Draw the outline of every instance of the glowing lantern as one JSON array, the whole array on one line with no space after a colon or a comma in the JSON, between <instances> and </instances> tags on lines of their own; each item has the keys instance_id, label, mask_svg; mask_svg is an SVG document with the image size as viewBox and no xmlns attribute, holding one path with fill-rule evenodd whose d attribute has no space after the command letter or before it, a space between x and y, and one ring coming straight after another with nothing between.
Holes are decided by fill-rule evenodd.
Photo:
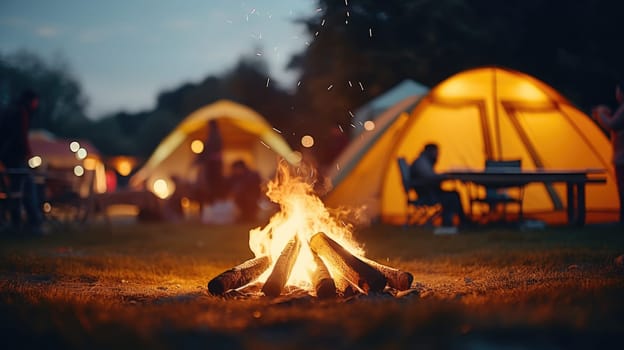
<instances>
[{"instance_id":1,"label":"glowing lantern","mask_svg":"<svg viewBox=\"0 0 624 350\"><path fill-rule=\"evenodd\" d=\"M169 196L170 193L168 184L166 183L168 182L163 179L158 179L154 182L153 187L153 191L159 198L163 199Z\"/></svg>"},{"instance_id":2,"label":"glowing lantern","mask_svg":"<svg viewBox=\"0 0 624 350\"><path fill-rule=\"evenodd\" d=\"M200 140L193 140L191 144L191 148L192 152L196 154L200 154L204 149L204 143Z\"/></svg>"},{"instance_id":3,"label":"glowing lantern","mask_svg":"<svg viewBox=\"0 0 624 350\"><path fill-rule=\"evenodd\" d=\"M121 159L117 164L117 170L120 175L125 176L129 175L132 170L132 166L131 162L125 159Z\"/></svg>"}]
</instances>

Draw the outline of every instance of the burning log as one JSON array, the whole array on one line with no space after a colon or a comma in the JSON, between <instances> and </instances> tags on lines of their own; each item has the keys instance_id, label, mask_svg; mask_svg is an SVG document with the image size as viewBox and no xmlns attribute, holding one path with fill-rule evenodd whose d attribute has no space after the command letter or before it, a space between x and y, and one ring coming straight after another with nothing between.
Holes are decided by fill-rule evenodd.
<instances>
[{"instance_id":1,"label":"burning log","mask_svg":"<svg viewBox=\"0 0 624 350\"><path fill-rule=\"evenodd\" d=\"M329 272L326 266L320 257L316 253L312 252L313 257L317 267L315 272L313 273L311 277L316 293L317 297L322 299L331 298L336 296L336 285Z\"/></svg>"},{"instance_id":2,"label":"burning log","mask_svg":"<svg viewBox=\"0 0 624 350\"><path fill-rule=\"evenodd\" d=\"M289 277L299 253L301 247L301 243L296 234L286 245L282 251L275 264L273 270L263 286L262 291L266 296L273 297L279 296Z\"/></svg>"},{"instance_id":3,"label":"burning log","mask_svg":"<svg viewBox=\"0 0 624 350\"><path fill-rule=\"evenodd\" d=\"M231 289L235 289L245 285L258 277L270 267L270 258L267 256L263 256L248 260L222 273L211 280L208 284L208 289L211 294L216 295L222 295L227 291Z\"/></svg>"},{"instance_id":4,"label":"burning log","mask_svg":"<svg viewBox=\"0 0 624 350\"><path fill-rule=\"evenodd\" d=\"M388 286L389 286L400 291L406 290L410 288L413 281L413 276L411 273L394 268L381 264L369 259L362 257L361 258L363 261L377 270L382 273L387 280Z\"/></svg>"},{"instance_id":5,"label":"burning log","mask_svg":"<svg viewBox=\"0 0 624 350\"><path fill-rule=\"evenodd\" d=\"M365 293L372 292L379 292L383 290L386 284L386 279L381 272L354 256L339 244L322 232L319 232L312 236L309 243L312 250L331 265L351 283L362 289Z\"/></svg>"}]
</instances>

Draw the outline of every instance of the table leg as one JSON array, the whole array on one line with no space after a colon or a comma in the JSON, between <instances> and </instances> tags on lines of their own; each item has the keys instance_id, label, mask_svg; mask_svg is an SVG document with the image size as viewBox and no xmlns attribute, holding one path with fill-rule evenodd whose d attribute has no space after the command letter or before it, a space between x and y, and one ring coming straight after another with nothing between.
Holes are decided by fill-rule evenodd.
<instances>
[{"instance_id":1,"label":"table leg","mask_svg":"<svg viewBox=\"0 0 624 350\"><path fill-rule=\"evenodd\" d=\"M576 184L577 190L577 211L576 224L579 226L584 226L585 222L586 210L585 186L585 182L581 182Z\"/></svg>"},{"instance_id":2,"label":"table leg","mask_svg":"<svg viewBox=\"0 0 624 350\"><path fill-rule=\"evenodd\" d=\"M574 190L575 184L572 182L568 181L567 183L566 181L567 197L567 216L569 226L574 224L576 220L575 209L575 201Z\"/></svg>"}]
</instances>

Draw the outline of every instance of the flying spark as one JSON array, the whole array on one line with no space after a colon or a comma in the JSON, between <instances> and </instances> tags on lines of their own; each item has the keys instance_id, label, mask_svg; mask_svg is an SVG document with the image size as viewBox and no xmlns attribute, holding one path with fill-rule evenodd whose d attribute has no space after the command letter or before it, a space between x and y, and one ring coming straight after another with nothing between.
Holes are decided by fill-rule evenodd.
<instances>
[{"instance_id":1,"label":"flying spark","mask_svg":"<svg viewBox=\"0 0 624 350\"><path fill-rule=\"evenodd\" d=\"M318 8L317 7L316 12L321 12L322 10L322 8Z\"/></svg>"},{"instance_id":2,"label":"flying spark","mask_svg":"<svg viewBox=\"0 0 624 350\"><path fill-rule=\"evenodd\" d=\"M341 125L338 125L339 130L343 133L344 133L344 130Z\"/></svg>"},{"instance_id":3,"label":"flying spark","mask_svg":"<svg viewBox=\"0 0 624 350\"><path fill-rule=\"evenodd\" d=\"M353 118L356 116L349 110L348 112L351 117Z\"/></svg>"},{"instance_id":4,"label":"flying spark","mask_svg":"<svg viewBox=\"0 0 624 350\"><path fill-rule=\"evenodd\" d=\"M345 2L345 6L348 6L348 0L343 1Z\"/></svg>"},{"instance_id":5,"label":"flying spark","mask_svg":"<svg viewBox=\"0 0 624 350\"><path fill-rule=\"evenodd\" d=\"M274 127L272 129L277 132L277 133L282 134L282 131Z\"/></svg>"},{"instance_id":6,"label":"flying spark","mask_svg":"<svg viewBox=\"0 0 624 350\"><path fill-rule=\"evenodd\" d=\"M364 91L364 88L362 83L358 81L358 83L362 91Z\"/></svg>"},{"instance_id":7,"label":"flying spark","mask_svg":"<svg viewBox=\"0 0 624 350\"><path fill-rule=\"evenodd\" d=\"M327 89L328 91L332 89L333 88L333 84L330 84Z\"/></svg>"},{"instance_id":8,"label":"flying spark","mask_svg":"<svg viewBox=\"0 0 624 350\"><path fill-rule=\"evenodd\" d=\"M350 15L349 11L346 11L346 17L350 17Z\"/></svg>"},{"instance_id":9,"label":"flying spark","mask_svg":"<svg viewBox=\"0 0 624 350\"><path fill-rule=\"evenodd\" d=\"M270 86L269 85L270 79L270 77L267 78L266 87Z\"/></svg>"},{"instance_id":10,"label":"flying spark","mask_svg":"<svg viewBox=\"0 0 624 350\"><path fill-rule=\"evenodd\" d=\"M297 86L299 87L301 85L301 81L298 81Z\"/></svg>"},{"instance_id":11,"label":"flying spark","mask_svg":"<svg viewBox=\"0 0 624 350\"><path fill-rule=\"evenodd\" d=\"M257 52L256 55L258 56L262 56L262 53L261 52Z\"/></svg>"},{"instance_id":12,"label":"flying spark","mask_svg":"<svg viewBox=\"0 0 624 350\"><path fill-rule=\"evenodd\" d=\"M267 148L267 149L271 149L271 147L262 141L259 142Z\"/></svg>"},{"instance_id":13,"label":"flying spark","mask_svg":"<svg viewBox=\"0 0 624 350\"><path fill-rule=\"evenodd\" d=\"M318 30L315 34L315 36L318 36L319 34Z\"/></svg>"},{"instance_id":14,"label":"flying spark","mask_svg":"<svg viewBox=\"0 0 624 350\"><path fill-rule=\"evenodd\" d=\"M369 37L373 38L372 37L372 28L369 28Z\"/></svg>"},{"instance_id":15,"label":"flying spark","mask_svg":"<svg viewBox=\"0 0 624 350\"><path fill-rule=\"evenodd\" d=\"M325 19L323 19L321 23L321 26L324 26L325 22Z\"/></svg>"},{"instance_id":16,"label":"flying spark","mask_svg":"<svg viewBox=\"0 0 624 350\"><path fill-rule=\"evenodd\" d=\"M352 123L350 125L352 128L356 128L356 126Z\"/></svg>"},{"instance_id":17,"label":"flying spark","mask_svg":"<svg viewBox=\"0 0 624 350\"><path fill-rule=\"evenodd\" d=\"M250 13L250 15L252 15L257 11L255 10L257 9L253 8Z\"/></svg>"},{"instance_id":18,"label":"flying spark","mask_svg":"<svg viewBox=\"0 0 624 350\"><path fill-rule=\"evenodd\" d=\"M336 164L336 169L339 170L340 170L340 166L337 162Z\"/></svg>"},{"instance_id":19,"label":"flying spark","mask_svg":"<svg viewBox=\"0 0 624 350\"><path fill-rule=\"evenodd\" d=\"M352 83L349 79L348 83L350 87L353 87Z\"/></svg>"}]
</instances>

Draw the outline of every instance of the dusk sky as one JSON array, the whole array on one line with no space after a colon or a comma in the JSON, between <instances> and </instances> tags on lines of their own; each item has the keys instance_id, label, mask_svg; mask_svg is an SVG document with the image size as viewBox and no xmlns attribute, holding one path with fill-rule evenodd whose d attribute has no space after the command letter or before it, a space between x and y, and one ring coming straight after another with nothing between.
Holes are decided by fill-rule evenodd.
<instances>
[{"instance_id":1,"label":"dusk sky","mask_svg":"<svg viewBox=\"0 0 624 350\"><path fill-rule=\"evenodd\" d=\"M231 68L241 55L262 55L269 64L271 76L287 87L294 84L295 72L284 69L292 54L301 51L309 39L302 25L295 23L295 19L313 16L316 12L316 0L266 0L262 1L202 0L169 1L157 0L118 0L96 1L74 0L0 0L0 53L6 55L23 48L50 61L59 56L68 63L73 74L81 84L89 100L88 115L93 118L123 109L131 112L151 108L159 91L174 88L185 82L198 82L210 74L219 75Z\"/></svg>"}]
</instances>

